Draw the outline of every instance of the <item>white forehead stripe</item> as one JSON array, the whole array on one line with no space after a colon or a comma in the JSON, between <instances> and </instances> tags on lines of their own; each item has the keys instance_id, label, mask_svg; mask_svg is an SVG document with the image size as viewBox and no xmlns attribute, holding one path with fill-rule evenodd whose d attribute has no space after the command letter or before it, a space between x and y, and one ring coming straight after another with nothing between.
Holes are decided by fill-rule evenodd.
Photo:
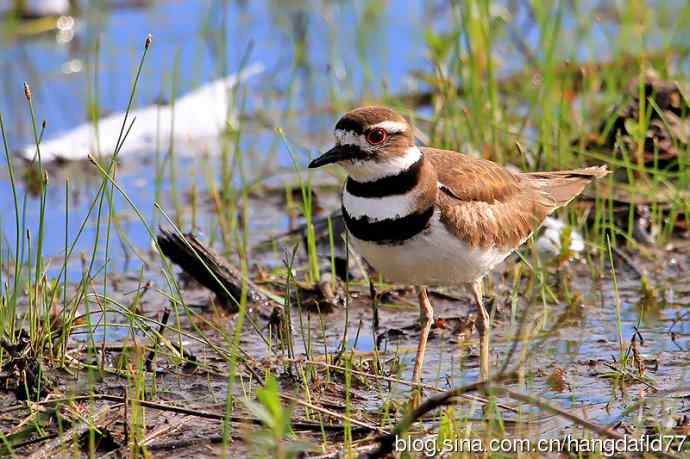
<instances>
[{"instance_id":1,"label":"white forehead stripe","mask_svg":"<svg viewBox=\"0 0 690 459\"><path fill-rule=\"evenodd\" d=\"M351 131L336 129L335 134L336 143L339 145L354 145L362 147L366 145L366 140L363 135L358 135Z\"/></svg>"},{"instance_id":2,"label":"white forehead stripe","mask_svg":"<svg viewBox=\"0 0 690 459\"><path fill-rule=\"evenodd\" d=\"M407 124L403 122L391 121L384 121L370 126L370 129L381 128L385 130L389 133L399 133L407 131Z\"/></svg>"}]
</instances>

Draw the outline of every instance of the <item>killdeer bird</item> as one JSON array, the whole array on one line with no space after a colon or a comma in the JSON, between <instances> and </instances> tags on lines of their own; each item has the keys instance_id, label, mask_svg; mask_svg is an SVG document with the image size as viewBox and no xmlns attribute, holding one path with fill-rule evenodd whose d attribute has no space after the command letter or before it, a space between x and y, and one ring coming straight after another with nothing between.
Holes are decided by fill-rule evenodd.
<instances>
[{"instance_id":1,"label":"killdeer bird","mask_svg":"<svg viewBox=\"0 0 690 459\"><path fill-rule=\"evenodd\" d=\"M336 162L347 171L348 177L342 192L342 212L353 248L389 282L416 285L418 293L422 328L413 374L414 383L419 384L426 345L433 318L433 309L427 294L427 287L470 284L478 312L477 326L480 340L480 374L482 379L489 378L489 317L482 301L481 279L523 243L551 212L567 204L593 180L608 173L605 166L563 171L522 173L511 171L493 162L452 151L416 146L412 127L403 116L388 108L370 106L355 109L344 115L335 126L336 146L309 164L310 169Z\"/></svg>"}]
</instances>

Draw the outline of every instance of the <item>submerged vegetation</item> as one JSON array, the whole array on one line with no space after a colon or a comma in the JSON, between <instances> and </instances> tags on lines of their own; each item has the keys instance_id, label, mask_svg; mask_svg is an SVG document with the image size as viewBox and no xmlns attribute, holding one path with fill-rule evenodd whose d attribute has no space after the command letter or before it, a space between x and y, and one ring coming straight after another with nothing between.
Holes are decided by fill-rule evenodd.
<instances>
[{"instance_id":1,"label":"submerged vegetation","mask_svg":"<svg viewBox=\"0 0 690 459\"><path fill-rule=\"evenodd\" d=\"M98 33L84 29L82 113L92 126L96 145L87 157L68 162L41 148L57 135L45 101L50 82L33 85L33 74L15 68L4 77L0 119L4 163L0 176L0 457L137 457L381 457L405 446L412 457L450 446L507 439L510 446L489 456L531 455L509 440L570 437L581 440L645 437L663 440L662 457L688 456L690 346L690 104L686 90L690 10L686 4L643 2L593 5L545 2L489 2L474 0L466 2L277 2L209 2L193 7L203 10L198 28L213 69L199 76L193 64L205 60L172 39L145 37L134 63L106 55ZM411 288L384 283L348 246L338 208L339 171L323 174L304 169L309 160L329 144L333 121L346 109L367 103L388 104L414 122L421 143L468 153L524 170L550 170L604 163L614 172L561 212L483 284L492 324L493 379L480 382L475 318L467 294L450 288L429 291L437 313L427 351L422 403L412 406L410 378L419 328ZM223 128L202 145L176 139L179 120L194 125L195 118L176 110L191 82L241 72L262 63L267 71L228 87ZM7 12L0 33L12 44L33 35L22 16ZM128 83L126 95L115 101L102 86L105 71ZM143 154L128 152L128 141L135 132L155 147ZM101 19L91 4L80 13L84 22L98 29ZM136 114L150 103L154 114L166 107L169 117L150 116L142 126ZM122 110L117 128L99 129L101 118ZM276 28L284 42L262 41L261 32ZM30 144L31 159L16 154L23 140ZM177 18L182 13L151 6L155 12ZM12 49L0 55L12 67ZM472 455L457 448L448 457ZM131 13L154 21L152 14Z\"/></svg>"}]
</instances>

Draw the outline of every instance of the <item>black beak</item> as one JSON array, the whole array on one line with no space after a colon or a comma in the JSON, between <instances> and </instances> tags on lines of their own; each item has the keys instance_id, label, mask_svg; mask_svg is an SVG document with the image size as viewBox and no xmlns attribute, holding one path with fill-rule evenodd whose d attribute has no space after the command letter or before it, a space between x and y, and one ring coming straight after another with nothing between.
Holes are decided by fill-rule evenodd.
<instances>
[{"instance_id":1,"label":"black beak","mask_svg":"<svg viewBox=\"0 0 690 459\"><path fill-rule=\"evenodd\" d=\"M335 147L310 162L308 166L310 168L317 168L331 163L335 163L343 160L352 159L353 155L352 149L346 146L342 146L336 145Z\"/></svg>"}]
</instances>

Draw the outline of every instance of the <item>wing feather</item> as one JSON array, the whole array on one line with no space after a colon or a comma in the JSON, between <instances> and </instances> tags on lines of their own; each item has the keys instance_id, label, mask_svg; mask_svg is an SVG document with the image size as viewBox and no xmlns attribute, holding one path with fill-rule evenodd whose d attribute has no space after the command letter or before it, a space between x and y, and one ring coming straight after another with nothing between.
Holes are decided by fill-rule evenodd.
<instances>
[{"instance_id":1,"label":"wing feather","mask_svg":"<svg viewBox=\"0 0 690 459\"><path fill-rule=\"evenodd\" d=\"M511 249L518 247L542 223L546 216L558 208L565 205L578 195L591 180L606 174L605 168L590 168L568 171L529 173L513 172L493 162L451 151L428 148L422 148L423 155L434 165L440 190L435 201L441 211L441 221L449 231L472 247Z\"/></svg>"}]
</instances>

